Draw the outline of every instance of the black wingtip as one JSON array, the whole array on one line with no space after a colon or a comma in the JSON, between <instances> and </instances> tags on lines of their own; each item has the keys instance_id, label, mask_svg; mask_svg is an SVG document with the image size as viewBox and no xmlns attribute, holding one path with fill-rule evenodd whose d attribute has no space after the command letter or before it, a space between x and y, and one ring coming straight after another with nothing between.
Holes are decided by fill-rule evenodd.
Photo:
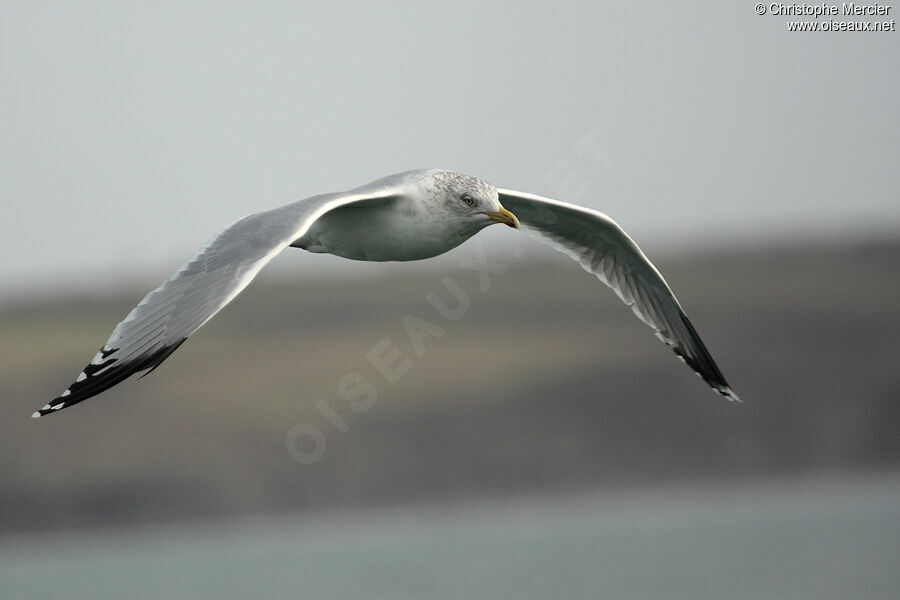
<instances>
[{"instance_id":1,"label":"black wingtip","mask_svg":"<svg viewBox=\"0 0 900 600\"><path fill-rule=\"evenodd\" d=\"M716 392L725 397L730 401L740 404L744 402L740 398L731 388L726 386L722 388L714 388Z\"/></svg>"},{"instance_id":2,"label":"black wingtip","mask_svg":"<svg viewBox=\"0 0 900 600\"><path fill-rule=\"evenodd\" d=\"M134 374L145 371L144 376L153 371L188 338L182 338L181 340L153 351L142 354L133 359L119 359L112 356L118 349L101 348L98 354L102 362L90 362L72 385L59 396L32 414L32 418L36 418L59 411L96 395L114 386Z\"/></svg>"},{"instance_id":3,"label":"black wingtip","mask_svg":"<svg viewBox=\"0 0 900 600\"><path fill-rule=\"evenodd\" d=\"M696 347L696 351L692 353L685 352L683 348L677 346L673 347L674 352L705 382L717 393L733 402L742 403L742 401L727 382L696 330L686 315L682 312L681 319Z\"/></svg>"}]
</instances>

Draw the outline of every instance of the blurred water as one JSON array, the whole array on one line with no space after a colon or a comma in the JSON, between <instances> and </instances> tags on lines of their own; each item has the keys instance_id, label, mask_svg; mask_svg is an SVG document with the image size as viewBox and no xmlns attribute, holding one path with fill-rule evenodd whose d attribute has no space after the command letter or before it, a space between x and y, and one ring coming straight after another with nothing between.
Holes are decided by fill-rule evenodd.
<instances>
[{"instance_id":1,"label":"blurred water","mask_svg":"<svg viewBox=\"0 0 900 600\"><path fill-rule=\"evenodd\" d=\"M312 517L247 520L223 527L182 526L118 532L15 536L0 541L0 598L198 598L294 597L323 599L376 598L642 598L793 599L900 598L900 480L845 481L785 486L770 484L763 489L655 490L641 493L548 497L428 509L395 509Z\"/></svg>"}]
</instances>

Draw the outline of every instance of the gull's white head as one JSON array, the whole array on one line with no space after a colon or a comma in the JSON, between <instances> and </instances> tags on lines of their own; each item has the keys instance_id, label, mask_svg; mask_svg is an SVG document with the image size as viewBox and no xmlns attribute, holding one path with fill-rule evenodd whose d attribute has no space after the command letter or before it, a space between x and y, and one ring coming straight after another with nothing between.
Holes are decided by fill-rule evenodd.
<instances>
[{"instance_id":1,"label":"gull's white head","mask_svg":"<svg viewBox=\"0 0 900 600\"><path fill-rule=\"evenodd\" d=\"M439 205L432 208L442 212L450 219L475 232L487 226L497 223L501 223L513 228L519 228L519 222L514 214L500 205L496 188L481 179L460 173L449 171L432 171L432 186Z\"/></svg>"}]
</instances>

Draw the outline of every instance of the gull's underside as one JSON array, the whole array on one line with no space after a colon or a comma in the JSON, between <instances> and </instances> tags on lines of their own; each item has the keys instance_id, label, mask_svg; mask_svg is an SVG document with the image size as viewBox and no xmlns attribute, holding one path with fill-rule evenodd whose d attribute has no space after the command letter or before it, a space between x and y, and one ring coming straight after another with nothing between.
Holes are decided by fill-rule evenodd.
<instances>
[{"instance_id":1,"label":"gull's underside","mask_svg":"<svg viewBox=\"0 0 900 600\"><path fill-rule=\"evenodd\" d=\"M386 178L348 192L320 195L242 218L220 232L160 286L148 294L116 327L109 339L68 389L32 415L38 417L68 407L98 394L135 374L152 372L194 332L234 298L273 257L291 245L363 260L414 260L446 252L494 221L521 228L569 255L610 287L679 357L716 391L732 400L738 400L660 273L614 220L599 212L527 193L495 188L476 178L446 171L429 170L404 173ZM359 215L372 215L379 235L373 235Z\"/></svg>"}]
</instances>

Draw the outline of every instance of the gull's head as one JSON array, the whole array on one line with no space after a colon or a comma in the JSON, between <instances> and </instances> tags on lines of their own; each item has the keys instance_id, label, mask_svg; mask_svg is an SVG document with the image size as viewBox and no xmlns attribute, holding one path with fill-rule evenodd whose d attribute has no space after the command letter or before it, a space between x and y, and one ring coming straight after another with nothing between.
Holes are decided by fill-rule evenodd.
<instances>
[{"instance_id":1,"label":"gull's head","mask_svg":"<svg viewBox=\"0 0 900 600\"><path fill-rule=\"evenodd\" d=\"M500 204L496 188L483 180L468 175L447 171L438 171L433 174L433 184L443 211L451 218L470 227L475 231L496 223L501 223L513 228L519 228L519 222L516 216Z\"/></svg>"}]
</instances>

